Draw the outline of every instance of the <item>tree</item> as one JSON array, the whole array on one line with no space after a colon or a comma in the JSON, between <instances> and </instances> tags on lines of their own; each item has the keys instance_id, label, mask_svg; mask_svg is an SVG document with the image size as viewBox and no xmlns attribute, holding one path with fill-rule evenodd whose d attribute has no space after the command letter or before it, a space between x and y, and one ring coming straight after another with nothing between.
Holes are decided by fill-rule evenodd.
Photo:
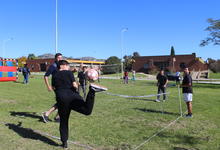
<instances>
[{"instance_id":1,"label":"tree","mask_svg":"<svg viewBox=\"0 0 220 150\"><path fill-rule=\"evenodd\" d=\"M124 64L125 70L130 71L132 70L132 66L135 61L134 62L133 56L129 55L129 56L126 55L123 57L125 61L124 60Z\"/></svg>"},{"instance_id":2,"label":"tree","mask_svg":"<svg viewBox=\"0 0 220 150\"><path fill-rule=\"evenodd\" d=\"M173 46L171 46L171 50L170 54L171 56L175 56L175 51Z\"/></svg>"},{"instance_id":3,"label":"tree","mask_svg":"<svg viewBox=\"0 0 220 150\"><path fill-rule=\"evenodd\" d=\"M208 26L205 30L205 31L209 31L210 33L209 32L209 37L208 37L204 40L201 41L200 46L205 46L211 43L213 43L213 45L220 45L220 19L216 20L209 18L211 19L206 20L208 21L209 24L210 22L210 26Z\"/></svg>"},{"instance_id":4,"label":"tree","mask_svg":"<svg viewBox=\"0 0 220 150\"><path fill-rule=\"evenodd\" d=\"M23 56L17 59L18 61L18 67L23 67L24 65L25 64L26 64L27 57Z\"/></svg>"},{"instance_id":5,"label":"tree","mask_svg":"<svg viewBox=\"0 0 220 150\"><path fill-rule=\"evenodd\" d=\"M34 55L36 54L30 53L32 54L29 54L27 59L31 59L32 60L38 58Z\"/></svg>"},{"instance_id":6,"label":"tree","mask_svg":"<svg viewBox=\"0 0 220 150\"><path fill-rule=\"evenodd\" d=\"M141 55L137 52L133 52L133 58L138 57Z\"/></svg>"},{"instance_id":7,"label":"tree","mask_svg":"<svg viewBox=\"0 0 220 150\"><path fill-rule=\"evenodd\" d=\"M120 64L121 62L121 60L116 56L112 56L108 58L105 62L105 64L109 64L107 65L112 64Z\"/></svg>"}]
</instances>

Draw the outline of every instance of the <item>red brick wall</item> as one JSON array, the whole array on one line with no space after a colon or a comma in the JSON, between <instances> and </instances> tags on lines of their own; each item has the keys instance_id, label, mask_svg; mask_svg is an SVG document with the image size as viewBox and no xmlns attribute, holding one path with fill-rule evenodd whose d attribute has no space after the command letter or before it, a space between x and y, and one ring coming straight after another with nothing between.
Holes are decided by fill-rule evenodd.
<instances>
[{"instance_id":1,"label":"red brick wall","mask_svg":"<svg viewBox=\"0 0 220 150\"><path fill-rule=\"evenodd\" d=\"M207 70L207 65L202 63L203 62L198 61L197 63L196 59L196 55L195 54L191 54L189 55L176 55L174 56L175 60L176 61L172 61L174 60L172 56L168 55L160 56L145 56L137 57L135 58L135 62L133 65L133 69L137 72L143 72L147 73L151 68L155 68L159 70L161 68L159 68L153 65L156 64L159 62L164 62L164 64L168 64L169 65L164 68L170 71L176 72L177 71L181 71L180 64L183 63L188 67L190 68L190 67L197 71ZM149 69L144 68L144 65L148 63Z\"/></svg>"},{"instance_id":2,"label":"red brick wall","mask_svg":"<svg viewBox=\"0 0 220 150\"><path fill-rule=\"evenodd\" d=\"M53 64L54 60L55 59L35 59L33 60L27 60L26 62L31 72L41 72L42 67L41 69L41 63L43 65L44 63L46 67L46 71L50 65Z\"/></svg>"}]
</instances>

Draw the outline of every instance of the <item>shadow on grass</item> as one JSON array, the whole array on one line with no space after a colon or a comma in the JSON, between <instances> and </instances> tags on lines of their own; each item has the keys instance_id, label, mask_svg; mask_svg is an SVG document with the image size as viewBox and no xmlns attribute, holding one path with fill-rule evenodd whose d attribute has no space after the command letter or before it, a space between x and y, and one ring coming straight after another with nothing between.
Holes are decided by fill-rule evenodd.
<instances>
[{"instance_id":1,"label":"shadow on grass","mask_svg":"<svg viewBox=\"0 0 220 150\"><path fill-rule=\"evenodd\" d=\"M6 126L11 130L12 130L22 137L25 138L31 139L34 140L39 140L50 145L55 146L59 146L59 144L58 144L52 140L40 134L29 128L25 128L21 126L22 124L22 122L19 122L17 125L12 123L8 123L4 125Z\"/></svg>"},{"instance_id":2,"label":"shadow on grass","mask_svg":"<svg viewBox=\"0 0 220 150\"><path fill-rule=\"evenodd\" d=\"M163 111L164 112L157 110L152 109L140 108L135 108L133 109L137 110L149 113L158 113L162 114L163 112L163 114L172 115L178 116L180 114L171 112Z\"/></svg>"},{"instance_id":3,"label":"shadow on grass","mask_svg":"<svg viewBox=\"0 0 220 150\"><path fill-rule=\"evenodd\" d=\"M173 142L173 143L178 144L190 145L191 146L201 144L203 142L207 142L207 140L205 139L199 138L201 137L196 137L188 135L184 135L180 134L176 135L169 135L171 134L167 132L165 133L161 133L157 135L160 137L168 139L166 138L176 139ZM188 149L178 147L174 147L174 150L186 150Z\"/></svg>"},{"instance_id":4,"label":"shadow on grass","mask_svg":"<svg viewBox=\"0 0 220 150\"><path fill-rule=\"evenodd\" d=\"M22 81L14 81L14 83L23 84L25 83Z\"/></svg>"},{"instance_id":5,"label":"shadow on grass","mask_svg":"<svg viewBox=\"0 0 220 150\"><path fill-rule=\"evenodd\" d=\"M20 112L10 111L10 115L16 117L18 116L23 117L28 117L38 119L39 122L43 122L43 120L41 116L40 116L35 112Z\"/></svg>"}]
</instances>

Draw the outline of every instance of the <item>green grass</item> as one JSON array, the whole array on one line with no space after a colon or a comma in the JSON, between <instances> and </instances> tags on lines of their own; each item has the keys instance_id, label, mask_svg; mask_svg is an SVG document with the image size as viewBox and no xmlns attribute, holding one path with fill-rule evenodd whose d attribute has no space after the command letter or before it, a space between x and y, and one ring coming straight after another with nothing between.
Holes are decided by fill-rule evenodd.
<instances>
[{"instance_id":1,"label":"green grass","mask_svg":"<svg viewBox=\"0 0 220 150\"><path fill-rule=\"evenodd\" d=\"M152 101L156 97L148 98L129 98L124 98L111 96L104 93L97 93L96 100L93 112L91 116L85 116L72 111L69 123L69 140L73 141L77 141L83 144L87 144L99 150L126 150L133 149L146 140L155 133L166 126L178 117L179 111L178 91L176 87L170 87L168 90L171 94L166 102L162 103L156 103ZM53 149L55 150L62 149L55 144L60 144L60 141L47 136L41 135L32 130L44 132L59 137L59 124L52 122L46 124L41 121L40 113L48 109L55 103L54 92L48 92L41 76L36 76L30 79L30 84L26 85L20 83L8 82L0 82L0 89L0 150L10 150L14 149L19 150L49 150ZM194 84L194 98L193 105L194 117L191 119L182 118L173 125L162 132L140 148L142 150L172 150L183 148L187 149L216 150L220 149L219 140L220 142L220 100L219 85ZM144 95L155 94L157 90L155 86L155 82L149 81L140 81L127 85L122 84L119 80L101 80L101 84L109 88L109 92L114 93L128 95ZM83 148L69 143L70 149L79 150ZM185 111L185 105L182 101L183 110ZM49 117L53 119L55 112ZM160 112L164 110L164 115Z\"/></svg>"},{"instance_id":2,"label":"green grass","mask_svg":"<svg viewBox=\"0 0 220 150\"><path fill-rule=\"evenodd\" d=\"M212 79L220 79L220 73L210 73L209 78Z\"/></svg>"}]
</instances>

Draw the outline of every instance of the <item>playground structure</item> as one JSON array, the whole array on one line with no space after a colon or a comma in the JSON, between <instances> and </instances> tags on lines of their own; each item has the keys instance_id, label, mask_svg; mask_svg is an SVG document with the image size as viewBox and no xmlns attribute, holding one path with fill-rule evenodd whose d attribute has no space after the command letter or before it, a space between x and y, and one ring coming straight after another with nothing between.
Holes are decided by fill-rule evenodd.
<instances>
[{"instance_id":1,"label":"playground structure","mask_svg":"<svg viewBox=\"0 0 220 150\"><path fill-rule=\"evenodd\" d=\"M5 81L16 81L18 78L18 61L15 59L0 59L0 82Z\"/></svg>"}]
</instances>

